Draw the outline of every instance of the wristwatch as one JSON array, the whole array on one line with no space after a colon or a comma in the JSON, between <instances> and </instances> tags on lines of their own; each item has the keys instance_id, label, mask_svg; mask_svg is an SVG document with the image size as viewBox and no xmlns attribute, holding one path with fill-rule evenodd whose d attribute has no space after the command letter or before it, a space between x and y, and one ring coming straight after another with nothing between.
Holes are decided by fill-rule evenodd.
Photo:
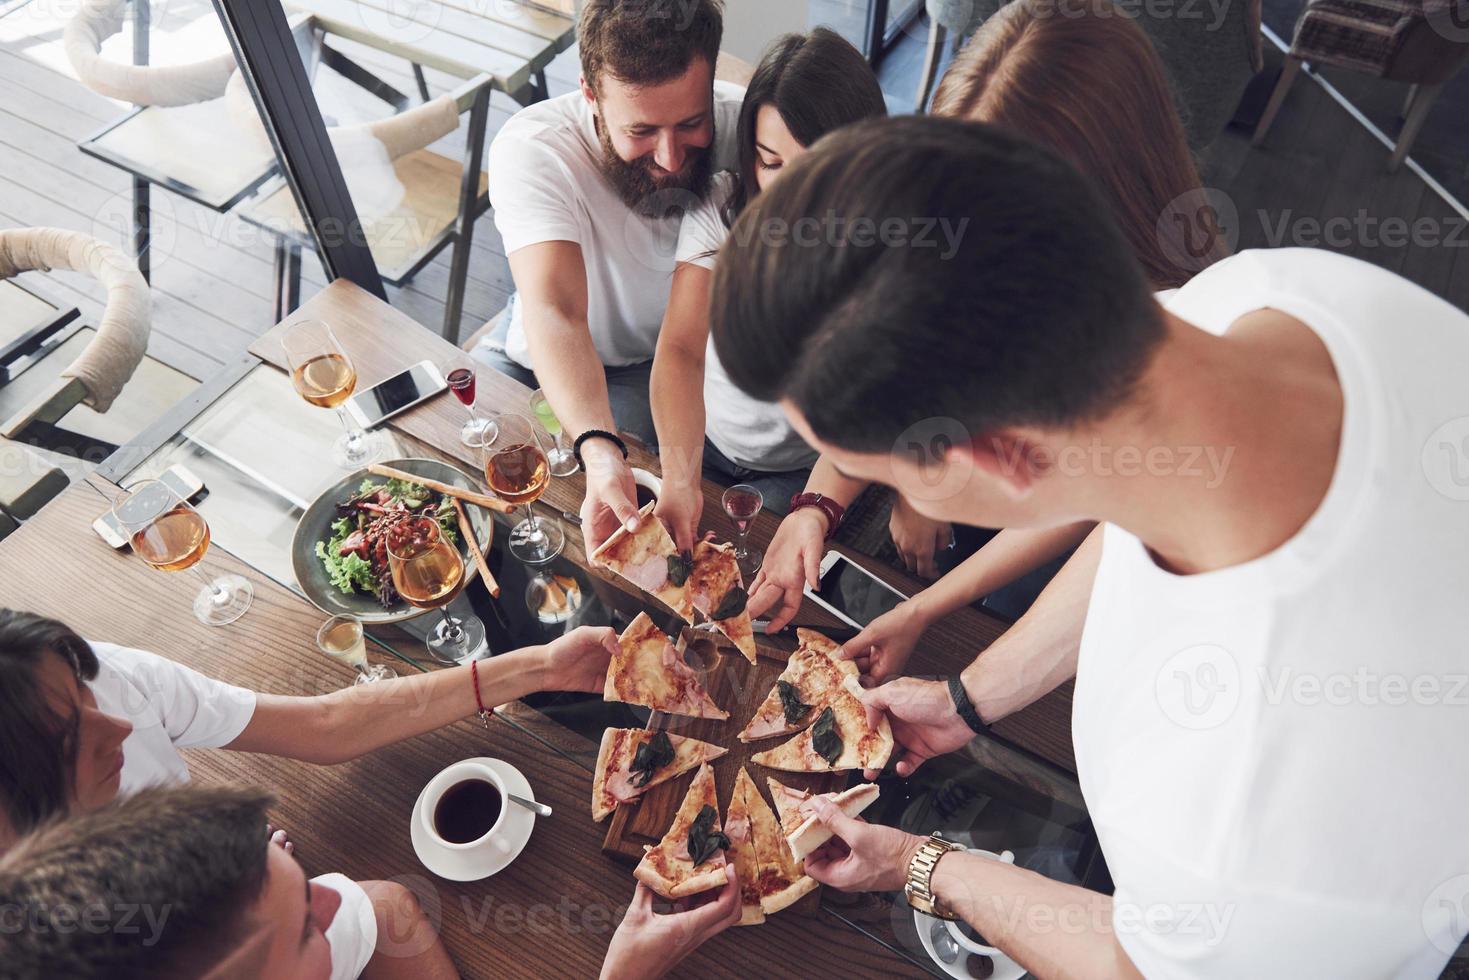
<instances>
[{"instance_id":1,"label":"wristwatch","mask_svg":"<svg viewBox=\"0 0 1469 980\"><path fill-rule=\"evenodd\" d=\"M918 848L909 864L904 893L910 906L919 911L946 920L956 920L957 916L940 909L931 888L932 874L939 860L949 852L964 849L962 845L948 841L936 834L931 836Z\"/></svg>"},{"instance_id":2,"label":"wristwatch","mask_svg":"<svg viewBox=\"0 0 1469 980\"><path fill-rule=\"evenodd\" d=\"M828 517L828 526L823 539L828 541L835 533L844 515L845 508L836 501L820 493L812 492L801 492L791 498L789 510L791 512L807 507L815 507Z\"/></svg>"}]
</instances>

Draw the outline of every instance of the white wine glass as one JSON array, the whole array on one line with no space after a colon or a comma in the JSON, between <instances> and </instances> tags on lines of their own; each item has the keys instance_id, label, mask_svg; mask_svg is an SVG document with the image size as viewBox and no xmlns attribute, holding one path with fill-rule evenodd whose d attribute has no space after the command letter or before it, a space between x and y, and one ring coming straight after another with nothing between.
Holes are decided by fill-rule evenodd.
<instances>
[{"instance_id":1,"label":"white wine glass","mask_svg":"<svg viewBox=\"0 0 1469 980\"><path fill-rule=\"evenodd\" d=\"M324 622L317 632L316 641L318 648L329 657L354 669L356 673L353 684L357 685L375 682L397 676L387 665L369 663L366 653L365 633L362 622L353 616L342 614L333 616Z\"/></svg>"},{"instance_id":2,"label":"white wine glass","mask_svg":"<svg viewBox=\"0 0 1469 980\"><path fill-rule=\"evenodd\" d=\"M369 438L352 419L344 405L356 389L357 375L355 367L328 324L322 321L305 319L292 324L284 330L281 341L290 368L293 385L302 398L312 405L336 410L345 432L333 443L333 459L338 466L355 470L370 461L372 448Z\"/></svg>"}]
</instances>

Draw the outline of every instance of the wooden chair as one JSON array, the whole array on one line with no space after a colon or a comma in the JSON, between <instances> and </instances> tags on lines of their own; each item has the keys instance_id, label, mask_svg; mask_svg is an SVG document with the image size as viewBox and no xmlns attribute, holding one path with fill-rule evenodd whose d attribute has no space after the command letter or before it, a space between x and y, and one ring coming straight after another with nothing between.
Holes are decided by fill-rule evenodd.
<instances>
[{"instance_id":1,"label":"wooden chair","mask_svg":"<svg viewBox=\"0 0 1469 980\"><path fill-rule=\"evenodd\" d=\"M1280 76L1252 138L1252 145L1261 146L1303 64L1323 64L1366 73L1390 81L1408 82L1411 86L1403 110L1404 122L1388 164L1388 172L1396 172L1406 157L1442 87L1469 61L1469 47L1454 29L1449 8L1456 0L1310 0L1296 24L1292 41Z\"/></svg>"}]
</instances>

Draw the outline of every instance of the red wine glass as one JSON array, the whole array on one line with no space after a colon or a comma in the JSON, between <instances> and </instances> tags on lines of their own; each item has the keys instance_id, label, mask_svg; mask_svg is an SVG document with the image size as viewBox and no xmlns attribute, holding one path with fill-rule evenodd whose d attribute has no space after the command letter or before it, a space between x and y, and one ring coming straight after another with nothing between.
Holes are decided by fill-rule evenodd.
<instances>
[{"instance_id":1,"label":"red wine glass","mask_svg":"<svg viewBox=\"0 0 1469 980\"><path fill-rule=\"evenodd\" d=\"M495 438L497 431L493 420L478 416L474 407L476 396L476 376L472 368L458 368L449 372L446 378L450 389L468 411L468 418L461 429L460 436L462 444L471 447L481 447Z\"/></svg>"}]
</instances>

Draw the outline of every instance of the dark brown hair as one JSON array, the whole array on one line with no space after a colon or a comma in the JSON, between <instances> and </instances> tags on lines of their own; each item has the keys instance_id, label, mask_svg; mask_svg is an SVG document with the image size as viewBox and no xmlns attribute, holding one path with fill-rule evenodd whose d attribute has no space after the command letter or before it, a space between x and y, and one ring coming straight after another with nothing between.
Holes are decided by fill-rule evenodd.
<instances>
[{"instance_id":1,"label":"dark brown hair","mask_svg":"<svg viewBox=\"0 0 1469 980\"><path fill-rule=\"evenodd\" d=\"M99 670L96 655L83 638L61 622L26 612L0 608L0 803L14 833L23 833L54 814L66 811L70 799L77 752L77 717L60 714L53 708L38 675L46 657L55 656L64 661L80 683L93 679Z\"/></svg>"},{"instance_id":2,"label":"dark brown hair","mask_svg":"<svg viewBox=\"0 0 1469 980\"><path fill-rule=\"evenodd\" d=\"M859 122L825 137L748 206L731 231L716 264L710 303L712 336L722 365L742 390L767 401L790 398L822 440L856 451L890 453L904 430L922 420L955 419L974 436L1019 424L1060 428L1104 417L1128 398L1163 334L1162 316L1140 268L1092 184L1051 152L995 127L932 116Z\"/></svg>"},{"instance_id":3,"label":"dark brown hair","mask_svg":"<svg viewBox=\"0 0 1469 980\"><path fill-rule=\"evenodd\" d=\"M599 81L604 73L626 83L639 86L660 84L682 76L696 58L704 58L713 70L722 38L722 0L587 0L580 16L578 31L582 76L594 92L599 92Z\"/></svg>"},{"instance_id":4,"label":"dark brown hair","mask_svg":"<svg viewBox=\"0 0 1469 980\"><path fill-rule=\"evenodd\" d=\"M7 976L35 980L169 980L199 977L241 945L257 923L245 912L260 896L267 872L266 810L274 800L267 792L241 788L188 786L150 789L93 812L50 821L17 843L0 861L0 903L39 918L40 928L0 929L0 958Z\"/></svg>"},{"instance_id":5,"label":"dark brown hair","mask_svg":"<svg viewBox=\"0 0 1469 980\"><path fill-rule=\"evenodd\" d=\"M1192 217L1205 202L1184 196L1203 192L1161 61L1149 38L1131 18L1106 0L1018 0L1003 7L980 27L945 74L934 97L931 113L1000 125L1046 146L1069 161L1100 187L1128 242L1155 288L1177 287L1228 252L1222 231L1211 227L1189 229L1174 219ZM1184 237L1191 229L1204 235L1198 243Z\"/></svg>"},{"instance_id":6,"label":"dark brown hair","mask_svg":"<svg viewBox=\"0 0 1469 980\"><path fill-rule=\"evenodd\" d=\"M886 115L887 111L881 88L866 59L850 43L830 29L819 26L806 35L791 33L778 38L767 50L747 86L737 127L738 175L735 191L724 211L725 222L730 225L759 190L757 179L756 123L761 106L773 105L794 139L806 148L829 132L861 119Z\"/></svg>"}]
</instances>

